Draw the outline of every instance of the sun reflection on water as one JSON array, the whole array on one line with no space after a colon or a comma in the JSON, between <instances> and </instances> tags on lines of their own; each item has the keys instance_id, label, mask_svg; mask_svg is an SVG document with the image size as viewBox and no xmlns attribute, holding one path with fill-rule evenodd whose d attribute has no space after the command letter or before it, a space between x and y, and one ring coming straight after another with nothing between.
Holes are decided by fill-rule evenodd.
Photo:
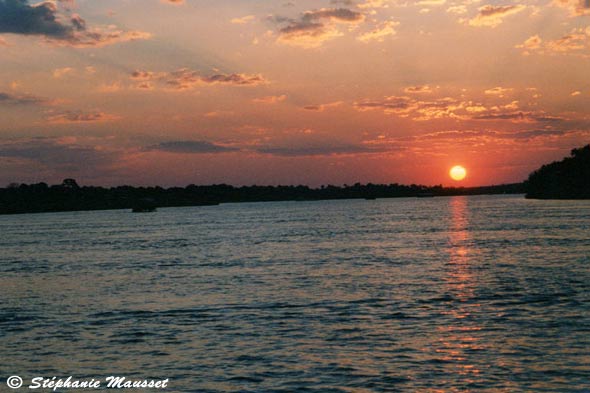
<instances>
[{"instance_id":1,"label":"sun reflection on water","mask_svg":"<svg viewBox=\"0 0 590 393\"><path fill-rule=\"evenodd\" d=\"M436 351L441 360L449 365L453 374L467 383L476 383L481 377L482 370L472 354L485 349L485 345L481 342L478 332L482 329L476 322L475 315L480 311L481 305L474 301L477 284L477 279L473 272L473 260L476 254L469 228L471 214L466 197L454 197L449 200L449 213L448 258L445 269L446 275L444 279L447 292L451 300L447 303L447 307L441 312L446 316L447 324L438 327L438 342Z\"/></svg>"}]
</instances>

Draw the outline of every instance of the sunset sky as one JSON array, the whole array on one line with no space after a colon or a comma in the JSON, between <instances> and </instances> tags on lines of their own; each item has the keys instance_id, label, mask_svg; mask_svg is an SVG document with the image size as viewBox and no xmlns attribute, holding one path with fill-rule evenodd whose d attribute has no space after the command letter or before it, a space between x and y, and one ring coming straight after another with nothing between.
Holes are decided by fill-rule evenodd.
<instances>
[{"instance_id":1,"label":"sunset sky","mask_svg":"<svg viewBox=\"0 0 590 393\"><path fill-rule=\"evenodd\" d=\"M80 184L105 185L271 184L417 183L431 185L481 185L523 181L538 165L567 156L572 148L590 143L590 0L501 1L453 0L80 0L35 2L24 0L0 0L0 187L12 182L58 182L67 177L76 178ZM461 184L449 179L448 170L455 165L467 167L468 176Z\"/></svg>"}]
</instances>

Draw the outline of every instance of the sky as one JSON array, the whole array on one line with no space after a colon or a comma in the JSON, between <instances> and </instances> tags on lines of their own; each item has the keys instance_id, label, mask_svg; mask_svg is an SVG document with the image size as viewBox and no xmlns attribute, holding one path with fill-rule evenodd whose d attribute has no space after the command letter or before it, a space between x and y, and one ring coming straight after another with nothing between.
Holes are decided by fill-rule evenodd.
<instances>
[{"instance_id":1,"label":"sky","mask_svg":"<svg viewBox=\"0 0 590 393\"><path fill-rule=\"evenodd\" d=\"M389 183L470 186L520 182L541 165L567 156L571 149L590 143L590 0L183 0L58 0L52 1L0 0L0 187L12 183L60 183L63 178L75 178L81 185L152 185L225 184L241 185ZM454 164L467 168L467 178L458 184L447 173Z\"/></svg>"}]
</instances>

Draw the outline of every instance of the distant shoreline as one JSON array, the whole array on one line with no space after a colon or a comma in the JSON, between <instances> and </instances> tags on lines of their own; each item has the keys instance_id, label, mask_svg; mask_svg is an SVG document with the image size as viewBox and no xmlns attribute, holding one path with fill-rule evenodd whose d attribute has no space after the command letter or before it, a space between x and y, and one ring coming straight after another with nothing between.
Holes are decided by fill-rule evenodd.
<instances>
[{"instance_id":1,"label":"distant shoreline","mask_svg":"<svg viewBox=\"0 0 590 393\"><path fill-rule=\"evenodd\" d=\"M425 198L447 196L474 195L525 194L525 183L517 183L478 187L455 187L389 184L357 184L349 186L324 186L317 188L311 188L307 186L252 186L236 187L224 184L203 186L191 185L183 188L179 187L164 188L160 187L138 187L124 186L108 188L87 186L80 187L74 179L65 179L62 184L50 186L44 183L12 185L6 188L0 188L0 214L14 214L125 209L136 209L148 211L161 207L179 207L215 205L225 203L331 200L356 199L374 199L412 197Z\"/></svg>"}]
</instances>

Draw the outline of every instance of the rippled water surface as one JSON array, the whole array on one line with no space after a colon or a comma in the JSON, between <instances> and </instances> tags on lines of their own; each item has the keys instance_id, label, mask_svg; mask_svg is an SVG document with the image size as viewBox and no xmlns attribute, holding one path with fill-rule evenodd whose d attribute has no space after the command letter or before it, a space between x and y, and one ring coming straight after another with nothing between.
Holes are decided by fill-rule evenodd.
<instances>
[{"instance_id":1,"label":"rippled water surface","mask_svg":"<svg viewBox=\"0 0 590 393\"><path fill-rule=\"evenodd\" d=\"M169 392L273 391L358 392L590 392L590 201L532 201L516 195L467 197L234 204L205 207L159 209L156 213L144 214L116 211L0 216L0 377L69 376L103 378L112 374L138 378L170 378Z\"/></svg>"}]
</instances>

